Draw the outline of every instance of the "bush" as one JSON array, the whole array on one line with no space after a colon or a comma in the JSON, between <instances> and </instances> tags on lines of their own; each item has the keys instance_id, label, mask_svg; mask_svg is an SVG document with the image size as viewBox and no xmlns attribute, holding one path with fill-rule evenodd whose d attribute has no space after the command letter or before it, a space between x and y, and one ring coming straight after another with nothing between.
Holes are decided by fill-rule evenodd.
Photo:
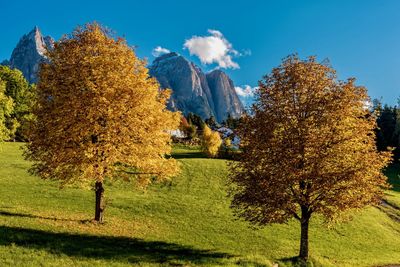
<instances>
[{"instance_id":1,"label":"bush","mask_svg":"<svg viewBox=\"0 0 400 267\"><path fill-rule=\"evenodd\" d=\"M219 149L222 143L222 140L218 132L215 132L210 129L206 124L203 131L202 149L205 154L209 157L216 157L218 154Z\"/></svg>"}]
</instances>

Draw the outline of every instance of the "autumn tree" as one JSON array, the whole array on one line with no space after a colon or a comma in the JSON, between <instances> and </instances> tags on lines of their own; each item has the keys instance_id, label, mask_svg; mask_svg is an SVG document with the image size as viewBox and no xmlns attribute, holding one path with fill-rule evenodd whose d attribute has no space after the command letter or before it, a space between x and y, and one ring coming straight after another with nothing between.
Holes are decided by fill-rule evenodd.
<instances>
[{"instance_id":1,"label":"autumn tree","mask_svg":"<svg viewBox=\"0 0 400 267\"><path fill-rule=\"evenodd\" d=\"M175 160L167 156L171 151L171 137L168 130L178 129L180 114L166 110L166 102L169 97L169 91L160 91L158 82L149 76L145 61L138 59L130 46L121 38L115 39L102 27L95 23L78 28L55 44L54 50L47 52L48 62L42 64L39 74L39 82L37 86L37 100L33 110L36 120L30 129L26 157L35 162L31 170L45 179L59 179L62 185L76 183L94 185L96 198L95 220L102 223L104 210L103 185L105 181L119 178L145 185L156 179L161 180L169 179L179 171Z\"/></svg>"},{"instance_id":2,"label":"autumn tree","mask_svg":"<svg viewBox=\"0 0 400 267\"><path fill-rule=\"evenodd\" d=\"M230 165L230 176L232 199L231 207L235 210L236 215L254 224L261 226L271 223L284 223L293 217L301 223L301 234L299 259L305 262L308 258L308 232L311 216L316 213L324 216L328 221L333 221L349 209L359 209L367 205L378 203L383 194L383 189L387 187L386 178L381 170L390 162L391 152L377 152L374 130L376 126L375 118L365 106L368 96L365 88L355 85L354 78L343 81L337 80L335 72L327 63L318 63L314 57L302 61L296 56L290 56L278 67L260 81L255 103L252 109L253 115L246 118L239 128L243 150L239 161Z\"/></svg>"},{"instance_id":3,"label":"autumn tree","mask_svg":"<svg viewBox=\"0 0 400 267\"><path fill-rule=\"evenodd\" d=\"M195 126L193 124L189 124L189 123L187 120L184 116L182 116L180 125L180 129L185 135L187 139L191 140L195 138L197 134L197 130Z\"/></svg>"},{"instance_id":4,"label":"autumn tree","mask_svg":"<svg viewBox=\"0 0 400 267\"><path fill-rule=\"evenodd\" d=\"M202 141L202 149L205 154L209 157L216 157L218 154L219 149L222 143L222 140L218 132L214 131L211 130L208 126L209 125L204 125Z\"/></svg>"}]
</instances>

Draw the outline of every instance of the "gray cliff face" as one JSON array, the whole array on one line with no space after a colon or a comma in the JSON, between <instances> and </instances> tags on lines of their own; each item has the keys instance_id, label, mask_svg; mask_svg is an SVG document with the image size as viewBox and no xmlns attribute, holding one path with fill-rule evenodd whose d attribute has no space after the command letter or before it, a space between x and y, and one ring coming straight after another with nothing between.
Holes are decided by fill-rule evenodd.
<instances>
[{"instance_id":1,"label":"gray cliff face","mask_svg":"<svg viewBox=\"0 0 400 267\"><path fill-rule=\"evenodd\" d=\"M234 85L232 81L225 73L220 70L215 70L206 74L206 76L215 106L214 112L216 116L216 120L220 122L225 120L229 114L234 118L238 118L244 111L244 107L237 94L235 90Z\"/></svg>"},{"instance_id":2,"label":"gray cliff face","mask_svg":"<svg viewBox=\"0 0 400 267\"><path fill-rule=\"evenodd\" d=\"M236 93L232 80L222 71L216 70L206 74L196 65L176 53L172 52L161 56L155 59L149 70L150 75L154 77L159 81L161 88L168 88L172 89L172 95L168 105L169 110L180 110L183 114L194 113L205 119L215 116L216 121L221 122L227 118L228 114L235 118L239 117L244 111L243 106ZM37 83L37 76L40 63L47 58L45 56L46 49L52 49L54 46L54 41L51 37L42 35L38 27L35 27L31 32L23 36L12 53L10 60L2 62L2 64L21 70L26 79L31 83Z\"/></svg>"},{"instance_id":3,"label":"gray cliff face","mask_svg":"<svg viewBox=\"0 0 400 267\"><path fill-rule=\"evenodd\" d=\"M214 105L209 87L208 86L206 77L202 71L197 66L178 54L174 53L169 53L156 58L150 68L150 75L157 78L162 88L169 88L173 91L169 105L170 110L180 110L186 115L191 112L196 114L205 119L215 115L213 111Z\"/></svg>"},{"instance_id":4,"label":"gray cliff face","mask_svg":"<svg viewBox=\"0 0 400 267\"><path fill-rule=\"evenodd\" d=\"M45 59L45 55L46 48L53 49L54 41L50 36L43 37L38 27L35 27L32 31L22 37L17 45L13 51L11 57L9 61L9 67L14 68L21 70L25 78L31 83L37 83L37 75L39 67L40 62Z\"/></svg>"},{"instance_id":5,"label":"gray cliff face","mask_svg":"<svg viewBox=\"0 0 400 267\"><path fill-rule=\"evenodd\" d=\"M173 110L180 110L186 115L191 112L196 114L205 119L214 116L217 122L221 122L225 120L230 113L233 118L240 117L244 110L243 105L237 95L232 81L224 72L217 70L204 74L200 68L191 62L176 53L172 52L156 58L150 68L150 75L157 78L162 88L168 88L172 89L173 93L168 107Z\"/></svg>"}]
</instances>

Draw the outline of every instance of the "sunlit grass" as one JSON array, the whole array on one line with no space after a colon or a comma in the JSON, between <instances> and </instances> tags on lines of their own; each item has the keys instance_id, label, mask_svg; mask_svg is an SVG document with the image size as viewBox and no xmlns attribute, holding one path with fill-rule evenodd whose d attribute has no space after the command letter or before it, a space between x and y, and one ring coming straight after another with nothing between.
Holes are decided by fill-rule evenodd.
<instances>
[{"instance_id":1,"label":"sunlit grass","mask_svg":"<svg viewBox=\"0 0 400 267\"><path fill-rule=\"evenodd\" d=\"M226 195L226 161L202 158L202 154L198 150L179 147L174 150L174 155L182 164L182 174L171 183L152 186L144 191L122 182L106 185L107 206L104 225L97 225L91 221L94 215L94 192L75 187L60 190L55 182L41 180L28 174L29 162L24 161L18 143L5 143L0 154L0 266L127 266L132 264L142 266L193 266L197 265L212 266L269 266L278 261L280 266L292 266L288 259L298 254L299 226L295 221L282 225L272 225L260 230L251 229L246 222L235 221L229 208L229 200ZM310 251L314 266L380 266L388 264L400 264L400 221L396 220L400 199L400 192L388 191L387 200L390 205L383 206L379 209L371 207L355 215L352 221L338 225L328 230L317 216L312 222L310 233ZM397 177L398 169L393 168L389 172L392 181Z\"/></svg>"}]
</instances>

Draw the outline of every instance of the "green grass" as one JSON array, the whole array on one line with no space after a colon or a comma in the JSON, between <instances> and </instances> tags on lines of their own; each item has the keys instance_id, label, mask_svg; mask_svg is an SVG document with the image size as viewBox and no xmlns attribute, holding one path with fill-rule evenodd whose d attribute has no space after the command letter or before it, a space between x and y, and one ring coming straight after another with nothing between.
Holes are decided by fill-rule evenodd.
<instances>
[{"instance_id":1,"label":"green grass","mask_svg":"<svg viewBox=\"0 0 400 267\"><path fill-rule=\"evenodd\" d=\"M283 225L273 225L257 230L251 229L247 223L235 220L229 208L225 184L227 169L225 160L205 159L198 150L176 147L173 154L182 164L182 174L170 184L152 186L145 191L134 188L128 184L120 182L106 185L107 208L105 216L106 224L97 225L91 221L94 210L94 192L76 187L59 190L57 182L44 181L27 173L29 162L24 161L18 143L4 143L0 156L0 266L129 266L133 264L140 266L271 266L275 261L281 266L292 266L290 259L298 254L299 227L295 220ZM317 217L313 219L310 232L310 252L314 266L381 266L400 263L400 192L393 190L387 192L387 203L378 208L370 207L356 214L350 222L336 225L334 229L327 229L322 223L322 219ZM395 183L399 172L397 168L388 170L391 182Z\"/></svg>"}]
</instances>

